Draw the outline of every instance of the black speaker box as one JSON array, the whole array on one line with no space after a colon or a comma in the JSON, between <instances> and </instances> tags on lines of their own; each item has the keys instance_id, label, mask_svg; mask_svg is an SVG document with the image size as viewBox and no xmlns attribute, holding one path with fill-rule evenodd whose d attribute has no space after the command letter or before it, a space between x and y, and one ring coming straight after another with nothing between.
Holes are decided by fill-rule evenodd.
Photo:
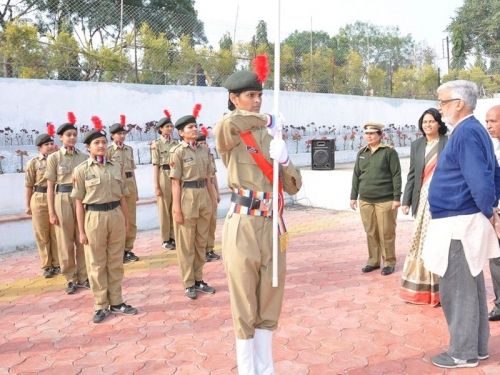
<instances>
[{"instance_id":1,"label":"black speaker box","mask_svg":"<svg viewBox=\"0 0 500 375\"><path fill-rule=\"evenodd\" d=\"M333 170L335 166L335 139L327 139L325 140L312 140L311 155L311 166L313 170Z\"/></svg>"}]
</instances>

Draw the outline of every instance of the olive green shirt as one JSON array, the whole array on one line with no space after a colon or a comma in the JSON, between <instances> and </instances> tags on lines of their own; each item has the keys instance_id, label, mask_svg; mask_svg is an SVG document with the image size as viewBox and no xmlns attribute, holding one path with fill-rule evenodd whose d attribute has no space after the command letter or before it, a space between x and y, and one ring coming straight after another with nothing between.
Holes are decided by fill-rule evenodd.
<instances>
[{"instance_id":1,"label":"olive green shirt","mask_svg":"<svg viewBox=\"0 0 500 375\"><path fill-rule=\"evenodd\" d=\"M355 200L360 199L367 202L376 203L391 201L399 201L401 197L401 190L402 186L401 177L401 170L399 158L395 149L389 146L381 144L373 153L369 146L365 146L358 152L353 173L351 195L351 200Z\"/></svg>"}]
</instances>

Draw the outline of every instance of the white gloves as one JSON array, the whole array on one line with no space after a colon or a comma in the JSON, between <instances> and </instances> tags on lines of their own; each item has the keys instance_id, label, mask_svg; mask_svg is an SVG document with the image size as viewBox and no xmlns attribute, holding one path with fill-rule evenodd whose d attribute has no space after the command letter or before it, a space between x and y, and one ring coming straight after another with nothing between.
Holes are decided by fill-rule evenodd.
<instances>
[{"instance_id":1,"label":"white gloves","mask_svg":"<svg viewBox=\"0 0 500 375\"><path fill-rule=\"evenodd\" d=\"M270 143L270 149L269 153L271 158L277 161L281 164L285 166L288 166L289 162L289 158L287 149L285 141L281 139L273 139Z\"/></svg>"},{"instance_id":2,"label":"white gloves","mask_svg":"<svg viewBox=\"0 0 500 375\"><path fill-rule=\"evenodd\" d=\"M268 118L267 129L268 134L273 137L274 137L278 128L278 124L280 124L282 129L285 121L284 117L282 113L278 113L280 114L277 116L269 114L267 114Z\"/></svg>"}]
</instances>

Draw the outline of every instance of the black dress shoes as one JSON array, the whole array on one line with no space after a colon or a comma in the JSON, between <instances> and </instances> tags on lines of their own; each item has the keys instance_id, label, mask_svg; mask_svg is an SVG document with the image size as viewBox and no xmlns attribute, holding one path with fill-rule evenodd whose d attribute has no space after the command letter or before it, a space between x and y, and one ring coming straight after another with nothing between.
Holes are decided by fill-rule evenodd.
<instances>
[{"instance_id":1,"label":"black dress shoes","mask_svg":"<svg viewBox=\"0 0 500 375\"><path fill-rule=\"evenodd\" d=\"M489 318L488 316L489 321L499 321L500 319L500 310L498 310L494 308L489 314Z\"/></svg>"},{"instance_id":2,"label":"black dress shoes","mask_svg":"<svg viewBox=\"0 0 500 375\"><path fill-rule=\"evenodd\" d=\"M395 269L394 266L387 266L383 268L381 272L382 275L385 276L389 275L393 273Z\"/></svg>"},{"instance_id":3,"label":"black dress shoes","mask_svg":"<svg viewBox=\"0 0 500 375\"><path fill-rule=\"evenodd\" d=\"M365 273L371 272L375 270L380 268L380 266L376 266L366 265L366 266L362 268L362 272Z\"/></svg>"}]
</instances>

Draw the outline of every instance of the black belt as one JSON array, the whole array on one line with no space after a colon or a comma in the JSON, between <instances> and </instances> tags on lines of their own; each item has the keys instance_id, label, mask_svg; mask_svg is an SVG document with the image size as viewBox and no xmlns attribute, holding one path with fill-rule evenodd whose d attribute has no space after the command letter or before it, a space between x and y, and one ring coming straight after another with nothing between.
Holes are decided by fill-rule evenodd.
<instances>
[{"instance_id":1,"label":"black belt","mask_svg":"<svg viewBox=\"0 0 500 375\"><path fill-rule=\"evenodd\" d=\"M34 192L43 193L47 193L47 187L45 186L34 186Z\"/></svg>"},{"instance_id":2,"label":"black belt","mask_svg":"<svg viewBox=\"0 0 500 375\"><path fill-rule=\"evenodd\" d=\"M251 209L259 209L261 205L261 200L255 198L242 196L232 192L231 197L231 202L235 203L242 206L247 207Z\"/></svg>"},{"instance_id":3,"label":"black belt","mask_svg":"<svg viewBox=\"0 0 500 375\"><path fill-rule=\"evenodd\" d=\"M164 170L169 170L171 169L169 164L165 164L160 166L162 167L161 168Z\"/></svg>"},{"instance_id":4,"label":"black belt","mask_svg":"<svg viewBox=\"0 0 500 375\"><path fill-rule=\"evenodd\" d=\"M60 184L62 185L57 185L56 190L56 192L64 193L68 193L72 192L73 186L72 184Z\"/></svg>"},{"instance_id":5,"label":"black belt","mask_svg":"<svg viewBox=\"0 0 500 375\"><path fill-rule=\"evenodd\" d=\"M134 176L133 172L125 172L126 179L127 178L132 178Z\"/></svg>"},{"instance_id":6,"label":"black belt","mask_svg":"<svg viewBox=\"0 0 500 375\"><path fill-rule=\"evenodd\" d=\"M186 188L204 188L206 185L206 180L197 180L193 181L184 181L183 183L183 187Z\"/></svg>"},{"instance_id":7,"label":"black belt","mask_svg":"<svg viewBox=\"0 0 500 375\"><path fill-rule=\"evenodd\" d=\"M106 203L100 204L87 204L85 205L85 209L89 211L109 211L114 209L120 206L120 201L115 201L113 202Z\"/></svg>"}]
</instances>

